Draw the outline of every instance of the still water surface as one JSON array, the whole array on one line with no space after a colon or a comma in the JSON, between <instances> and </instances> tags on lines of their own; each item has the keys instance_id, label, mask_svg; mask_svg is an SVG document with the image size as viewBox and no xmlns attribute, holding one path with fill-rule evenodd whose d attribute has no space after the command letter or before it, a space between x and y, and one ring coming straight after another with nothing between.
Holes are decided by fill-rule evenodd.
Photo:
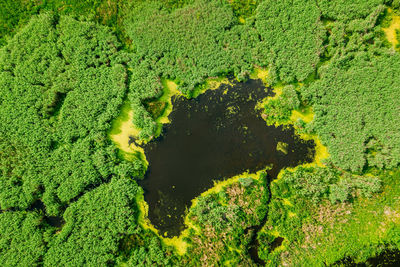
<instances>
[{"instance_id":1,"label":"still water surface","mask_svg":"<svg viewBox=\"0 0 400 267\"><path fill-rule=\"evenodd\" d=\"M183 218L186 208L190 207L191 200L213 186L213 180L220 180L234 176L245 171L254 172L263 169L272 163L272 169L268 172L271 177L276 177L280 169L312 160L314 153L314 141L304 141L295 135L293 129L279 127L267 126L265 121L261 117L261 110L255 110L256 104L266 97L274 94L271 90L265 87L260 80L250 80L243 83L235 82L231 85L224 84L216 90L210 90L194 99L188 100L179 96L173 100L173 110L169 117L172 122L164 127L163 133L159 138L147 144L144 148L149 167L144 180L139 183L145 189L145 199L149 206L149 218L151 222L162 234L166 233L169 237L178 235L184 228ZM287 144L287 153L275 150L279 141Z\"/></svg>"}]
</instances>

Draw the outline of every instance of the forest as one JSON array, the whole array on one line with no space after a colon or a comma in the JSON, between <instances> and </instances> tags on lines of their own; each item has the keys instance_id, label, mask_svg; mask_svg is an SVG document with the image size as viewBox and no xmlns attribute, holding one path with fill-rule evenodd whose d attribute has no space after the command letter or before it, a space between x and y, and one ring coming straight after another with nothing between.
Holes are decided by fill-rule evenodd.
<instances>
[{"instance_id":1,"label":"forest","mask_svg":"<svg viewBox=\"0 0 400 267\"><path fill-rule=\"evenodd\" d=\"M400 75L400 0L280 0L42 0L1 0L0 5L0 266L351 266L373 262L390 253L396 254L394 262L400 264ZM316 144L314 161L282 169L277 176L271 176L268 166L256 173L227 177L194 199L184 215L185 229L179 236L171 238L161 235L147 218L148 207L143 197L146 193L140 185L151 167L142 151L126 152L110 137L119 118L128 118L136 134L129 135L129 142L139 146L160 141L176 94L191 100L212 87L210 81L222 81L227 77L241 83L259 77L274 93L256 106L266 125L293 127L297 135ZM281 144L274 153L284 153L288 148ZM123 116L124 110L130 110L132 116ZM173 91L167 84L176 86Z\"/></svg>"}]
</instances>

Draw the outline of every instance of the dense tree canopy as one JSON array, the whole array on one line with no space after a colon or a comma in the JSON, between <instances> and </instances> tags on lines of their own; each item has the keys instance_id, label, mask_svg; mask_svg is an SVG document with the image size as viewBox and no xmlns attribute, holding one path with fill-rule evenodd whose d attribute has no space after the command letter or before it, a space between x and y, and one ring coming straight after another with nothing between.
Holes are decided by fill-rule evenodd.
<instances>
[{"instance_id":1,"label":"dense tree canopy","mask_svg":"<svg viewBox=\"0 0 400 267\"><path fill-rule=\"evenodd\" d=\"M400 147L400 56L395 46L389 45L380 25L389 5L397 15L400 1L376 0L281 0L178 0L146 1L87 0L45 1L0 1L0 264L4 266L80 266L133 265L164 266L212 264L252 265L249 251L256 229L266 218L267 224L258 234L260 257L274 265L331 264L345 256L352 256L364 260L387 244L400 249L398 214ZM263 173L261 179L244 178L198 198L195 206L188 210L187 219L191 224L185 240L190 246L183 257L164 243L158 234L142 224L137 200L144 193L134 180L143 177L146 167L140 159L125 160L109 137L111 123L118 115L124 101L132 106L134 126L141 130L139 138L149 140L157 131L156 118L159 114L149 103L163 94L163 79L172 79L178 84L178 89L188 97L194 96L197 88L209 77L233 75L240 80L246 79L256 66L268 68L268 81L281 94L265 102L263 118L270 124L289 123L293 111L306 107L315 114L310 124L300 119L295 123L303 133L318 136L331 154L325 167L303 166L283 171L277 180L269 186Z\"/></svg>"},{"instance_id":2,"label":"dense tree canopy","mask_svg":"<svg viewBox=\"0 0 400 267\"><path fill-rule=\"evenodd\" d=\"M324 18L332 20L348 21L353 19L364 18L370 14L372 10L373 10L378 6L383 4L388 1L382 0L355 0L351 1L341 0L316 0L317 4L321 11Z\"/></svg>"},{"instance_id":3,"label":"dense tree canopy","mask_svg":"<svg viewBox=\"0 0 400 267\"><path fill-rule=\"evenodd\" d=\"M137 194L141 192L137 184L127 177L126 179L113 179L110 183L102 185L90 192L86 194L67 208L64 214L65 224L60 232L56 234L49 244L49 249L44 258L44 265L49 266L69 265L78 266L103 266L107 264L115 263L115 259L118 254L119 246L120 242L126 235L134 233L137 221L138 211L135 201Z\"/></svg>"},{"instance_id":4,"label":"dense tree canopy","mask_svg":"<svg viewBox=\"0 0 400 267\"><path fill-rule=\"evenodd\" d=\"M23 211L13 212L8 212L0 213L0 264L3 266L34 266L38 265L46 250L43 230L40 227L42 216L41 216L35 212L29 212Z\"/></svg>"},{"instance_id":5,"label":"dense tree canopy","mask_svg":"<svg viewBox=\"0 0 400 267\"><path fill-rule=\"evenodd\" d=\"M310 85L306 92L311 98L315 114L313 128L328 146L334 164L342 168L360 171L365 165L391 168L397 166L400 162L400 134L398 130L400 126L400 108L399 101L400 97L399 78L396 74L400 66L400 55L387 52L379 57L367 52L360 52L355 55L353 59L343 59L329 65L321 71L321 79Z\"/></svg>"},{"instance_id":6,"label":"dense tree canopy","mask_svg":"<svg viewBox=\"0 0 400 267\"><path fill-rule=\"evenodd\" d=\"M325 34L322 24L320 14L318 7L314 1L300 0L288 0L280 1L268 0L263 2L258 6L256 18L256 27L261 37L259 59L263 66L271 62L276 71L280 80L287 82L292 82L296 80L302 81L308 77L316 68L323 50L322 44Z\"/></svg>"},{"instance_id":7,"label":"dense tree canopy","mask_svg":"<svg viewBox=\"0 0 400 267\"><path fill-rule=\"evenodd\" d=\"M39 198L44 204L44 216L62 216L67 205L72 204L67 209L64 216L66 223L56 240L49 243L50 249L45 259L50 265L59 261L66 262L68 257L80 253L79 263L105 263L113 258L122 235L129 233L135 225L136 208L133 204L138 188L130 182L118 181L124 177L139 175L141 166L121 159L107 135L112 119L116 117L126 91L126 73L123 57L118 51L119 43L107 28L88 22L81 22L66 16L58 17L50 13L33 18L0 52L0 118L1 149L0 204L2 210L11 210L2 213L4 233L9 233L1 241L13 245L3 254L0 260L22 265L29 260L32 264L43 256L44 247L40 232L48 226L32 213L17 212L11 211L30 208ZM11 250L13 246L27 247L28 257L15 257L16 250ZM80 198L82 194L104 182L110 181L113 176L113 181ZM96 238L103 241L93 246L88 246ZM81 240L88 242L86 246Z\"/></svg>"},{"instance_id":8,"label":"dense tree canopy","mask_svg":"<svg viewBox=\"0 0 400 267\"><path fill-rule=\"evenodd\" d=\"M165 11L160 3L152 2L140 5L133 11L127 22L127 30L135 45L140 64L139 68L143 64L145 68L149 68L155 72L149 73L160 77L169 77L180 81L181 90L188 92L198 84L202 83L206 77L210 77L228 73L232 71L236 74L251 70L250 58L246 47L235 46L234 43L239 41L239 31L234 27L237 22L230 7L220 1L204 1L200 0L191 5L188 5L171 13ZM229 33L232 26L236 34Z\"/></svg>"},{"instance_id":9,"label":"dense tree canopy","mask_svg":"<svg viewBox=\"0 0 400 267\"><path fill-rule=\"evenodd\" d=\"M119 29L118 31L120 18L119 17L118 10L124 6L130 0L87 0L83 1L79 0L48 0L44 1L30 0L15 0L11 1L5 0L0 2L0 46L5 45L7 40L10 40L18 31L22 27L28 22L31 17L42 12L51 11L64 15L70 15L78 17L88 17L107 26L112 26L119 36L120 32Z\"/></svg>"},{"instance_id":10,"label":"dense tree canopy","mask_svg":"<svg viewBox=\"0 0 400 267\"><path fill-rule=\"evenodd\" d=\"M80 194L90 185L98 184L117 172L120 161L117 156L117 151L108 139L106 133L122 102L125 92L126 75L121 56L117 51L119 44L106 28L87 22L79 22L69 17L57 18L50 14L44 14L34 19L0 51L0 94L1 106L0 115L1 119L0 126L2 138L7 139L2 145L6 151L12 151L11 163L2 161L2 168L7 175L3 175L1 181L2 208L19 207L25 208L43 193L43 200L49 213L57 214L60 206Z\"/></svg>"}]
</instances>

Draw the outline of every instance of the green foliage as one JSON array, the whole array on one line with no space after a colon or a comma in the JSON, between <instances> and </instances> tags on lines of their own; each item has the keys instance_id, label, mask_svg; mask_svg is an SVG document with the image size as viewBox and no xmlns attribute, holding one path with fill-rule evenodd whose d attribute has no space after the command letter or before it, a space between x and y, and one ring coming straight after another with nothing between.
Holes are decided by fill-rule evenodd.
<instances>
[{"instance_id":1,"label":"green foliage","mask_svg":"<svg viewBox=\"0 0 400 267\"><path fill-rule=\"evenodd\" d=\"M264 180L265 176L263 173L263 178L259 181L249 178L243 178L237 183L225 186L220 193L214 193L199 197L195 207L191 208L189 212L189 218L200 231L196 232L191 232L189 236L190 245L188 251L183 260L183 264L197 265L204 264L234 265L241 264L249 266L252 262L247 252L247 248L251 240L253 232L252 228L259 225L266 214L266 203L268 202L269 194Z\"/></svg>"},{"instance_id":2,"label":"green foliage","mask_svg":"<svg viewBox=\"0 0 400 267\"><path fill-rule=\"evenodd\" d=\"M218 203L218 195L212 195L203 198L201 197L197 206L191 210L193 215L196 216L196 222L201 225L210 225L214 229L217 234L224 230L228 227L232 227L232 225L238 224L240 207L236 206L223 206Z\"/></svg>"},{"instance_id":3,"label":"green foliage","mask_svg":"<svg viewBox=\"0 0 400 267\"><path fill-rule=\"evenodd\" d=\"M340 183L338 184L330 185L329 190L330 191L329 198L332 203L334 203L337 201L342 202L346 201L349 197L350 193L350 188L346 186L348 185L345 183Z\"/></svg>"},{"instance_id":4,"label":"green foliage","mask_svg":"<svg viewBox=\"0 0 400 267\"><path fill-rule=\"evenodd\" d=\"M20 0L10 1L4 0L0 2L0 47L6 44L8 34L9 35L14 35L19 25L29 20L29 17L37 11L34 5L34 1L26 1Z\"/></svg>"},{"instance_id":5,"label":"green foliage","mask_svg":"<svg viewBox=\"0 0 400 267\"><path fill-rule=\"evenodd\" d=\"M0 213L0 266L38 266L46 250L43 234L40 225L42 216L34 212L17 211L19 212L6 212Z\"/></svg>"},{"instance_id":6,"label":"green foliage","mask_svg":"<svg viewBox=\"0 0 400 267\"><path fill-rule=\"evenodd\" d=\"M0 205L1 209L7 209L11 207L16 207L27 208L35 201L35 193L40 183L36 180L37 172L34 167L35 159L35 155L28 154L22 147L17 144L12 146L12 143L0 137ZM30 179L25 179L26 182L21 182L21 178L22 174L26 175ZM22 162L25 164L20 164Z\"/></svg>"},{"instance_id":7,"label":"green foliage","mask_svg":"<svg viewBox=\"0 0 400 267\"><path fill-rule=\"evenodd\" d=\"M365 19L356 19L345 22L333 22L328 25L330 33L326 56L331 57L319 71L320 79L313 82L302 91L303 99L313 106L315 117L314 122L307 126L308 130L316 132L327 147L331 156L331 161L338 167L355 171L360 171L368 166L376 166L382 168L391 168L398 165L399 159L398 137L395 130L399 125L395 101L398 97L397 80L392 74L399 68L399 58L397 54L393 55L382 41L382 34L380 29L375 27L379 18L384 12L384 7L377 5L369 14Z\"/></svg>"},{"instance_id":8,"label":"green foliage","mask_svg":"<svg viewBox=\"0 0 400 267\"><path fill-rule=\"evenodd\" d=\"M126 262L128 266L171 266L177 266L177 257L173 253L171 247L166 247L154 233L150 231L143 231L143 230L125 239L123 245L129 259L122 262Z\"/></svg>"},{"instance_id":9,"label":"green foliage","mask_svg":"<svg viewBox=\"0 0 400 267\"><path fill-rule=\"evenodd\" d=\"M254 15L256 9L261 0L230 0L229 2L233 9L235 14L240 17L245 18Z\"/></svg>"},{"instance_id":10,"label":"green foliage","mask_svg":"<svg viewBox=\"0 0 400 267\"><path fill-rule=\"evenodd\" d=\"M119 245L124 235L131 234L135 231L137 220L137 215L136 197L141 191L135 182L127 178L123 179L112 179L110 183L102 185L92 191L85 194L77 201L69 206L64 213L65 224L60 232L56 234L49 244L49 249L44 258L44 265L49 266L69 265L80 266L102 266L114 263L119 249Z\"/></svg>"},{"instance_id":11,"label":"green foliage","mask_svg":"<svg viewBox=\"0 0 400 267\"><path fill-rule=\"evenodd\" d=\"M251 178L240 178L239 181L242 186L247 187L253 184L253 179Z\"/></svg>"},{"instance_id":12,"label":"green foliage","mask_svg":"<svg viewBox=\"0 0 400 267\"><path fill-rule=\"evenodd\" d=\"M355 0L351 1L343 0L318 0L318 5L321 10L324 17L331 20L336 20L347 21L360 18L364 18L370 14L372 10L378 6L383 4L388 1L382 0Z\"/></svg>"},{"instance_id":13,"label":"green foliage","mask_svg":"<svg viewBox=\"0 0 400 267\"><path fill-rule=\"evenodd\" d=\"M272 125L276 123L285 124L289 121L293 110L294 110L300 107L300 101L294 86L293 85L283 86L282 93L277 97L269 100L264 106L265 110L264 111L265 117L268 125Z\"/></svg>"},{"instance_id":14,"label":"green foliage","mask_svg":"<svg viewBox=\"0 0 400 267\"><path fill-rule=\"evenodd\" d=\"M272 266L288 265L293 266L315 266L330 265L346 257L350 257L357 262L362 262L378 253L387 245L399 249L398 239L399 225L396 221L399 213L399 201L392 198L399 194L399 171L392 172L372 171L372 175L379 176L383 183L371 176L359 177L347 174L340 178L325 179L321 177L318 188L325 188L321 190L315 190L315 180L310 175L327 172L322 168L300 168L292 174L285 172L282 178L272 183L271 187L272 195L266 224L258 236L260 244L259 255ZM314 202L310 194L305 195L304 186L307 182L299 177L300 173L304 177L311 178L314 182L306 184L315 192L325 192L318 202ZM279 236L284 238L282 247L274 249L273 241ZM352 194L354 198L350 201L341 202L336 200L347 200ZM292 178L295 174L300 181L300 187L298 181ZM326 186L331 193L326 194ZM334 198L333 203L327 200ZM337 188L332 191L332 187Z\"/></svg>"},{"instance_id":15,"label":"green foliage","mask_svg":"<svg viewBox=\"0 0 400 267\"><path fill-rule=\"evenodd\" d=\"M387 41L381 41L385 39L380 28L375 26L386 11L386 7L380 5L373 9L372 9L367 17L344 22L340 21L329 22L327 25L329 36L327 43L325 57L328 58L351 58L353 53L359 51L372 50L383 47Z\"/></svg>"},{"instance_id":16,"label":"green foliage","mask_svg":"<svg viewBox=\"0 0 400 267\"><path fill-rule=\"evenodd\" d=\"M282 174L281 180L273 186L273 192L284 197L290 197L306 199L316 204L327 198L329 198L333 204L337 201L342 202L348 201L358 196L365 197L370 197L374 194L380 192L381 188L381 183L379 179L375 177L360 177L349 174L340 175L338 172L330 168L312 167L304 167L300 166L293 171L285 170Z\"/></svg>"},{"instance_id":17,"label":"green foliage","mask_svg":"<svg viewBox=\"0 0 400 267\"><path fill-rule=\"evenodd\" d=\"M337 180L337 174L333 170L326 168L313 168L297 167L294 172L285 170L282 175L282 182L278 184L274 188L274 192L279 192L283 196L296 195L302 198L308 199L315 203L317 203L323 198L327 197L329 193L329 185ZM290 188L291 191L286 191Z\"/></svg>"},{"instance_id":18,"label":"green foliage","mask_svg":"<svg viewBox=\"0 0 400 267\"><path fill-rule=\"evenodd\" d=\"M378 57L371 53L365 52L359 52L350 57L344 57L333 61L325 68L320 70L321 78L304 90L304 95L312 103L315 116L312 129L321 137L322 142L328 146L332 161L337 166L354 171L360 171L365 165L391 168L397 166L400 162L400 136L398 131L400 123L398 99L400 98L399 77L395 74L400 67L400 55L384 53Z\"/></svg>"},{"instance_id":19,"label":"green foliage","mask_svg":"<svg viewBox=\"0 0 400 267\"><path fill-rule=\"evenodd\" d=\"M71 15L75 17L82 17L89 18L95 21L113 28L121 39L125 39L122 30L121 32L122 14L119 14L119 10L126 8L128 1L126 0L119 1L115 0L87 0L83 1L79 0L48 0L44 1L32 0L4 0L0 2L0 46L5 45L7 40L14 36L17 31L29 21L32 16L41 13L51 11L61 15Z\"/></svg>"},{"instance_id":20,"label":"green foliage","mask_svg":"<svg viewBox=\"0 0 400 267\"><path fill-rule=\"evenodd\" d=\"M241 67L246 64L246 58L242 58L230 45L233 41L234 36L228 35L229 39L225 39L229 28L234 27L235 21L232 11L219 1L197 1L193 4L186 6L171 13L167 13L159 3L153 2L138 6L133 12L127 24L127 31L137 48L137 54L144 62L139 65L143 71L151 66L153 73L147 70L146 74L151 77L155 75L179 80L182 91L188 93L197 85L203 82L206 77L221 75L233 70L236 74L241 72ZM247 70L251 70L251 66L247 65ZM133 86L136 91L140 89Z\"/></svg>"},{"instance_id":21,"label":"green foliage","mask_svg":"<svg viewBox=\"0 0 400 267\"><path fill-rule=\"evenodd\" d=\"M40 219L28 219L13 226L5 224L6 229L20 228L23 234L14 229L16 235L21 237L1 236L1 242L8 244L12 239L18 249L11 246L2 249L10 262L18 258L34 263L44 258L44 264L53 266L65 264L98 266L113 262L118 253L120 241L124 235L132 233L136 226L136 212L135 199L138 192L137 185L123 177L142 174L143 170L142 164L124 161L118 157L118 152L107 136L112 120L117 116L126 91L125 54L118 52L120 45L107 28L88 22L79 22L70 17L64 16L59 17L49 13L35 17L0 50L0 117L1 155L8 155L0 160L0 201L1 209L26 209L39 198L44 203L46 216L64 214L65 224L57 235L48 231L49 243L46 248L40 242L42 229L52 230L47 225L39 225ZM84 192L110 180L110 184L105 184L86 194ZM28 256L21 258L24 252L18 251L26 245ZM6 211L5 216L20 217Z\"/></svg>"},{"instance_id":22,"label":"green foliage","mask_svg":"<svg viewBox=\"0 0 400 267\"><path fill-rule=\"evenodd\" d=\"M397 11L400 7L400 1L398 0L393 0L392 3L392 8L396 9Z\"/></svg>"},{"instance_id":23,"label":"green foliage","mask_svg":"<svg viewBox=\"0 0 400 267\"><path fill-rule=\"evenodd\" d=\"M259 60L261 65L267 65L271 63L276 71L280 80L287 82L300 81L305 80L308 76L314 72L320 60L320 56L323 51L322 43L324 39L325 32L322 27L322 23L320 20L320 12L317 5L314 1L301 0L289 1L290 0L278 1L268 0L263 2L258 6L255 25L261 37L261 41L259 44Z\"/></svg>"},{"instance_id":24,"label":"green foliage","mask_svg":"<svg viewBox=\"0 0 400 267\"><path fill-rule=\"evenodd\" d=\"M329 198L332 203L335 203L336 201L343 202L355 197L359 195L362 197L370 197L374 194L379 193L382 187L381 181L374 177L364 177L362 178L358 177L354 177L350 175L346 175L342 180L341 178L337 184L333 184L329 186L329 192L330 190Z\"/></svg>"},{"instance_id":25,"label":"green foliage","mask_svg":"<svg viewBox=\"0 0 400 267\"><path fill-rule=\"evenodd\" d=\"M2 139L2 148L13 156L0 163L1 169L5 175L1 177L0 202L3 209L14 207L26 208L36 199L41 196L49 214L58 215L62 206L83 192L89 187L108 180L111 175L119 173L120 160L117 155L117 151L107 136L111 121L117 115L125 93L126 72L122 64L124 55L118 52L119 45L115 37L104 27L88 22L79 22L69 17L57 17L51 14L44 14L35 18L8 43L0 52L0 132ZM139 175L142 167L132 162L133 167L127 175Z\"/></svg>"}]
</instances>

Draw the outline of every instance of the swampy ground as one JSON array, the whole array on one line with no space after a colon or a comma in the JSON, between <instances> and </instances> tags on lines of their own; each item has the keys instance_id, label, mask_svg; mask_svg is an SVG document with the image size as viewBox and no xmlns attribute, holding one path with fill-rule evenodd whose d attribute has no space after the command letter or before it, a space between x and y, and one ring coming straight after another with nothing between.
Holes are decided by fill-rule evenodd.
<instances>
[{"instance_id":1,"label":"swampy ground","mask_svg":"<svg viewBox=\"0 0 400 267\"><path fill-rule=\"evenodd\" d=\"M192 199L213 186L213 182L231 177L245 171L254 172L271 167L268 172L271 177L276 177L280 170L285 167L292 167L308 161L312 161L314 142L301 140L290 127L283 127L267 126L261 115L261 111L256 108L257 103L274 94L270 88L265 87L261 80L249 80L245 82L233 82L229 84L222 84L217 90L209 90L195 98L189 100L183 97L177 97L173 99L173 110L169 117L171 123L166 125L161 136L147 144L144 149L149 166L144 180L139 183L145 189L145 200L149 206L149 218L151 222L163 235L174 236L179 234L184 228L184 219L185 210L190 207ZM285 144L286 150L277 150L280 144Z\"/></svg>"},{"instance_id":2,"label":"swampy ground","mask_svg":"<svg viewBox=\"0 0 400 267\"><path fill-rule=\"evenodd\" d=\"M400 1L372 0L280 0L161 0L157 1L105 0L55 0L47 1L1 0L0 9L0 266L252 266L258 263L269 266L329 266L336 263L378 265L387 260L398 263L400 243L400 76L396 75L400 69ZM274 94L258 80L223 85L217 90L207 90L210 80L220 81L230 75L241 81L251 78L262 78L276 93L274 98L263 99Z\"/></svg>"}]
</instances>

